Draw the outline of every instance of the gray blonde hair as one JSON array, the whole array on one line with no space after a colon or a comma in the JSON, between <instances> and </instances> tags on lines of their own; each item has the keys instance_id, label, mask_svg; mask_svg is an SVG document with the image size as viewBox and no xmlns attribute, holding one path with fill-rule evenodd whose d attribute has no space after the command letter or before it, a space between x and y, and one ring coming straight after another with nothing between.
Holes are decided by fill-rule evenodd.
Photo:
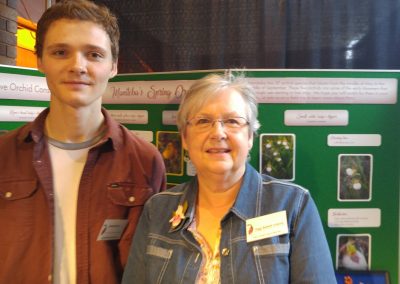
<instances>
[{"instance_id":1,"label":"gray blonde hair","mask_svg":"<svg viewBox=\"0 0 400 284\"><path fill-rule=\"evenodd\" d=\"M257 134L260 124L257 118L258 116L258 105L254 89L246 79L243 73L237 73L236 75L229 71L224 74L215 74L217 73L210 74L196 81L190 88L184 97L182 98L177 115L177 122L178 130L183 134L185 134L188 119L190 114L196 112L203 107L208 100L222 91L228 89L236 90L243 98L246 104L246 118L249 122L250 133Z\"/></svg>"}]
</instances>

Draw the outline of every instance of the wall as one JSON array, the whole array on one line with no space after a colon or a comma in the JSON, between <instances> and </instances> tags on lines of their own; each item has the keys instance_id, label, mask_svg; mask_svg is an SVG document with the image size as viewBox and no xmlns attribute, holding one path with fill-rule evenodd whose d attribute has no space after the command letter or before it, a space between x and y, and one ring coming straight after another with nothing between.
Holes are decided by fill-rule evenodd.
<instances>
[{"instance_id":1,"label":"wall","mask_svg":"<svg viewBox=\"0 0 400 284\"><path fill-rule=\"evenodd\" d=\"M16 55L17 51L16 47L17 43L16 35L17 29L17 13L16 8L17 4L17 0L0 0L0 64L11 65L16 65Z\"/></svg>"}]
</instances>

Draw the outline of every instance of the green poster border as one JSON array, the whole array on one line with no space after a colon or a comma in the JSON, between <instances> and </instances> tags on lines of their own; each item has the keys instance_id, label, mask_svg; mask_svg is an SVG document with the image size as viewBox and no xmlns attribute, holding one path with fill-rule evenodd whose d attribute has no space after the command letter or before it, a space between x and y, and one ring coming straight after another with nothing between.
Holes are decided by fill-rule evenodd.
<instances>
[{"instance_id":1,"label":"green poster border","mask_svg":"<svg viewBox=\"0 0 400 284\"><path fill-rule=\"evenodd\" d=\"M296 175L295 182L309 189L318 207L332 254L334 264L336 259L336 235L341 234L370 234L372 238L371 243L372 262L371 269L389 271L392 283L399 283L399 264L400 252L399 245L400 227L399 223L400 205L400 149L399 145L400 137L400 104L397 98L397 104L259 104L259 119L262 125L260 133L294 133L296 137ZM339 154L372 154L374 159L372 189L372 200L368 202L338 202L337 197L337 160ZM400 71L371 70L288 70L245 70L246 76L259 78L276 77L342 78L393 78L400 79ZM284 110L295 110L330 109L349 110L349 126L312 127L302 126L284 126ZM328 228L327 223L327 214L329 208L381 208L381 228ZM105 108L120 110L128 109L147 110L149 114L149 121L147 125L125 125L131 130L152 130L154 138L152 144L156 143L156 131L178 131L175 125L162 125L162 111L167 110L177 110L178 104L157 105L153 104L104 104ZM197 79L211 72L225 72L221 69L217 70L139 74L121 74L110 80L114 82L135 81L180 80L192 80ZM382 134L382 145L378 147L327 147L327 135L332 134ZM21 106L36 106L43 107L48 106L48 102L25 100L0 99L0 105ZM0 66L0 73L19 74L34 76L44 76L39 71L30 69ZM259 137L255 137L250 163L257 169L259 168ZM25 124L21 122L0 122L0 130L5 129L10 130ZM184 176L168 176L168 183L182 183L191 177Z\"/></svg>"}]
</instances>

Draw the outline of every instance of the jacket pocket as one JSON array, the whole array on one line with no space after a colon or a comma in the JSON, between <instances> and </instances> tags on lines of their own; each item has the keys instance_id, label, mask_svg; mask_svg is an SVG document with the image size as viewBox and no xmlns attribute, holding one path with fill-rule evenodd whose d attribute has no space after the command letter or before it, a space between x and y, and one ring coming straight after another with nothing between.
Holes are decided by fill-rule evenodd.
<instances>
[{"instance_id":1,"label":"jacket pocket","mask_svg":"<svg viewBox=\"0 0 400 284\"><path fill-rule=\"evenodd\" d=\"M115 182L108 185L107 189L108 209L106 215L106 219L129 219L136 224L144 205L147 200L152 194L153 191L152 188L144 186L139 186L135 184L128 182Z\"/></svg>"},{"instance_id":2,"label":"jacket pocket","mask_svg":"<svg viewBox=\"0 0 400 284\"><path fill-rule=\"evenodd\" d=\"M7 181L0 181L0 197L2 200L11 201L19 200L23 199L28 198L36 191L37 187L37 181L35 180L17 181L10 180L10 181L5 180Z\"/></svg>"},{"instance_id":3,"label":"jacket pocket","mask_svg":"<svg viewBox=\"0 0 400 284\"><path fill-rule=\"evenodd\" d=\"M254 246L253 249L254 256L257 257L271 255L287 255L289 254L290 244L288 243L279 243L275 244L271 244L258 246Z\"/></svg>"},{"instance_id":4,"label":"jacket pocket","mask_svg":"<svg viewBox=\"0 0 400 284\"><path fill-rule=\"evenodd\" d=\"M33 227L33 221L35 217L34 210L36 202L33 197L38 188L38 181L33 179L31 180L0 180L0 223L3 229L0 235L0 243L1 245L24 241L30 237L34 228Z\"/></svg>"},{"instance_id":5,"label":"jacket pocket","mask_svg":"<svg viewBox=\"0 0 400 284\"><path fill-rule=\"evenodd\" d=\"M171 249L167 249L159 247L152 245L148 245L146 251L146 255L150 258L148 259L149 267L149 275L147 275L147 279L153 279L157 280L153 283L163 283L164 276L170 260L172 256L173 250Z\"/></svg>"},{"instance_id":6,"label":"jacket pocket","mask_svg":"<svg viewBox=\"0 0 400 284\"><path fill-rule=\"evenodd\" d=\"M288 258L290 249L290 243L273 243L275 244L257 245L253 246L252 250L258 277L259 283L286 283L289 282L285 280L289 274L288 268L289 266L289 262Z\"/></svg>"},{"instance_id":7,"label":"jacket pocket","mask_svg":"<svg viewBox=\"0 0 400 284\"><path fill-rule=\"evenodd\" d=\"M135 184L127 182L117 182L107 185L107 194L109 199L112 203L116 205L132 207L133 206L143 206L147 200L152 194L152 188L144 186L139 186Z\"/></svg>"}]
</instances>

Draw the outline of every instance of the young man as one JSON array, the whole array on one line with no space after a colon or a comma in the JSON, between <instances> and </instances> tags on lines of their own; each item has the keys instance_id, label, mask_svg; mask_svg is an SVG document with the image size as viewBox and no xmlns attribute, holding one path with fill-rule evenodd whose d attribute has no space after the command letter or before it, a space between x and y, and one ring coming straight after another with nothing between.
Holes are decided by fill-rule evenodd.
<instances>
[{"instance_id":1,"label":"young man","mask_svg":"<svg viewBox=\"0 0 400 284\"><path fill-rule=\"evenodd\" d=\"M45 74L51 94L50 107L41 113L36 120L0 138L0 223L2 227L0 235L0 283L120 283L130 244L145 201L153 194L165 188L165 170L162 158L153 145L134 136L125 128L113 120L101 104L108 80L117 74L117 66L119 31L116 18L106 8L84 0L71 0L57 3L46 11L38 23L36 48L39 70Z\"/></svg>"}]
</instances>

